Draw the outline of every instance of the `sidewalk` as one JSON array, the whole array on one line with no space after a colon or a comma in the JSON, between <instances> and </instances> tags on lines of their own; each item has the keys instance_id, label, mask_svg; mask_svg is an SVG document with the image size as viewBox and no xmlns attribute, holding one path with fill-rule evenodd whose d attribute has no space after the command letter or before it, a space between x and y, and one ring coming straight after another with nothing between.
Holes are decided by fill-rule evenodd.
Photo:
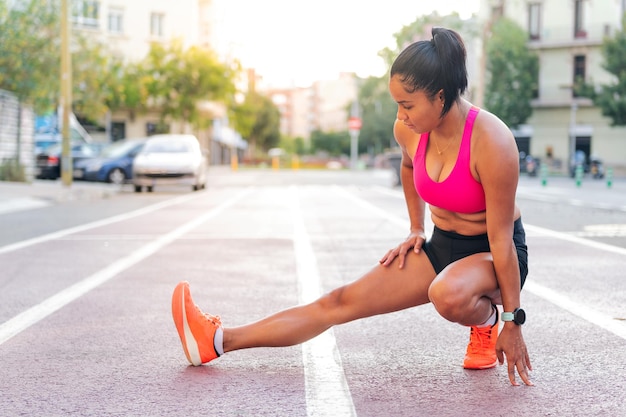
<instances>
[{"instance_id":1,"label":"sidewalk","mask_svg":"<svg viewBox=\"0 0 626 417\"><path fill-rule=\"evenodd\" d=\"M610 186L606 179L583 178L579 186L574 178L566 177L548 177L544 186L540 177L531 177L521 174L518 188L518 197L543 201L556 202L567 202L571 204L588 206L598 208L626 211L626 178L622 177L614 178Z\"/></svg>"},{"instance_id":2,"label":"sidewalk","mask_svg":"<svg viewBox=\"0 0 626 417\"><path fill-rule=\"evenodd\" d=\"M67 187L59 180L55 181L35 181L31 183L8 182L0 181L0 214L16 211L47 206L68 201L83 200L92 200L110 197L119 192L121 188L112 184L83 182L73 182L71 187Z\"/></svg>"}]
</instances>

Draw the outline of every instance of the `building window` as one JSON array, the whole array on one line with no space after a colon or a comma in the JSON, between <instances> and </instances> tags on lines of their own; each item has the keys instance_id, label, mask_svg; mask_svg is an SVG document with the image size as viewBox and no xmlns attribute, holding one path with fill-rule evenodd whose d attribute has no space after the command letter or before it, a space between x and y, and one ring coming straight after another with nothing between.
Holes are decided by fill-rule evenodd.
<instances>
[{"instance_id":1,"label":"building window","mask_svg":"<svg viewBox=\"0 0 626 417\"><path fill-rule=\"evenodd\" d=\"M109 10L108 21L108 29L110 33L120 34L124 34L123 19L123 10L116 8L112 8Z\"/></svg>"},{"instance_id":2,"label":"building window","mask_svg":"<svg viewBox=\"0 0 626 417\"><path fill-rule=\"evenodd\" d=\"M93 28L98 28L99 10L99 2L92 0L78 0L73 2L72 15L73 22L78 26Z\"/></svg>"},{"instance_id":3,"label":"building window","mask_svg":"<svg viewBox=\"0 0 626 417\"><path fill-rule=\"evenodd\" d=\"M156 37L164 37L164 18L165 18L164 14L158 13L152 13L150 23L150 32L151 36Z\"/></svg>"},{"instance_id":4,"label":"building window","mask_svg":"<svg viewBox=\"0 0 626 417\"><path fill-rule=\"evenodd\" d=\"M584 0L574 0L574 38L586 38L587 34L584 28L584 21L583 17L584 11Z\"/></svg>"},{"instance_id":5,"label":"building window","mask_svg":"<svg viewBox=\"0 0 626 417\"><path fill-rule=\"evenodd\" d=\"M528 16L529 14L528 28L529 36L531 40L540 40L541 22L541 3L530 3L528 6Z\"/></svg>"},{"instance_id":6,"label":"building window","mask_svg":"<svg viewBox=\"0 0 626 417\"><path fill-rule=\"evenodd\" d=\"M586 58L583 54L574 56L573 69L573 85L576 86L585 81L586 65ZM576 93L576 88L572 88L572 93L573 97L579 97Z\"/></svg>"}]
</instances>

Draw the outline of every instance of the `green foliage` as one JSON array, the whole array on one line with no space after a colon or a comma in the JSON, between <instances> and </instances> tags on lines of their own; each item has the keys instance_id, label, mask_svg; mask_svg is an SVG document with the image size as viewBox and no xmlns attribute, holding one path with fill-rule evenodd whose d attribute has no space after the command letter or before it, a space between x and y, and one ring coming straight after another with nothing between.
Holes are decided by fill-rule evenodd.
<instances>
[{"instance_id":1,"label":"green foliage","mask_svg":"<svg viewBox=\"0 0 626 417\"><path fill-rule=\"evenodd\" d=\"M350 155L350 137L348 131L340 132L333 132L327 133L316 130L311 133L311 147L313 152L323 151L328 152L331 156Z\"/></svg>"},{"instance_id":2,"label":"green foliage","mask_svg":"<svg viewBox=\"0 0 626 417\"><path fill-rule=\"evenodd\" d=\"M234 80L239 70L238 66L231 67L224 64L219 61L213 51L203 48L194 46L185 50L180 41L174 41L167 47L157 43L152 44L149 54L142 64L142 78L148 97L148 104L160 109L163 118L188 121L198 128L206 128L211 120L201 116L198 105L202 101L213 101L230 102L236 91Z\"/></svg>"},{"instance_id":3,"label":"green foliage","mask_svg":"<svg viewBox=\"0 0 626 417\"><path fill-rule=\"evenodd\" d=\"M26 177L24 168L17 159L4 159L0 165L0 181L5 181L26 182Z\"/></svg>"},{"instance_id":4,"label":"green foliage","mask_svg":"<svg viewBox=\"0 0 626 417\"><path fill-rule=\"evenodd\" d=\"M88 39L77 33L72 39L72 79L73 89L72 96L73 110L84 117L91 120L97 120L109 110L110 96L118 81L115 76L123 64L115 58L105 45Z\"/></svg>"},{"instance_id":5,"label":"green foliage","mask_svg":"<svg viewBox=\"0 0 626 417\"><path fill-rule=\"evenodd\" d=\"M60 84L59 74L60 70L60 58L59 54L60 46L60 25L58 13L59 7L57 1L45 2L38 0L25 1L19 3L15 2L10 10L7 1L0 1L0 88L14 93L21 102L34 106L36 111L45 111L54 108L58 100Z\"/></svg>"},{"instance_id":6,"label":"green foliage","mask_svg":"<svg viewBox=\"0 0 626 417\"><path fill-rule=\"evenodd\" d=\"M302 137L291 138L289 137L282 136L278 144L278 147L284 150L288 154L305 155L307 152L305 141Z\"/></svg>"},{"instance_id":7,"label":"green foliage","mask_svg":"<svg viewBox=\"0 0 626 417\"><path fill-rule=\"evenodd\" d=\"M280 111L273 102L269 98L254 91L251 91L247 93L243 102L239 104L234 104L231 109L233 116L233 123L236 130L245 138L249 140L252 150L256 150L257 147L265 151L277 146L280 140Z\"/></svg>"},{"instance_id":8,"label":"green foliage","mask_svg":"<svg viewBox=\"0 0 626 417\"><path fill-rule=\"evenodd\" d=\"M538 57L528 49L526 45L528 37L526 32L514 22L503 17L493 24L491 36L487 41L487 71L489 75L489 80L486 86L485 103L487 109L498 116L510 127L514 128L526 122L532 113L531 101L537 91L538 81Z\"/></svg>"},{"instance_id":9,"label":"green foliage","mask_svg":"<svg viewBox=\"0 0 626 417\"><path fill-rule=\"evenodd\" d=\"M131 114L140 113L144 113L148 108L148 98L149 96L147 86L149 77L143 70L140 64L134 63L123 65L121 61L113 61L110 72L110 77L105 84L106 94L105 103L111 111L128 110Z\"/></svg>"},{"instance_id":10,"label":"green foliage","mask_svg":"<svg viewBox=\"0 0 626 417\"><path fill-rule=\"evenodd\" d=\"M605 39L602 47L602 51L605 62L602 67L615 76L615 82L608 84L600 85L596 88L590 84L578 83L576 91L578 95L589 97L593 99L594 104L600 107L603 115L611 118L611 126L622 126L626 125L626 32L623 30L616 33L614 37Z\"/></svg>"},{"instance_id":11,"label":"green foliage","mask_svg":"<svg viewBox=\"0 0 626 417\"><path fill-rule=\"evenodd\" d=\"M72 64L73 110L84 118L97 121L109 110L128 110L131 114L144 112L150 109L160 111L163 120L169 118L190 122L197 128L208 127L211 118L201 117L198 104L203 101L215 101L230 102L235 93L234 80L240 70L238 62L228 66L220 62L212 51L195 46L184 50L180 42L174 42L168 47L155 44L143 62L126 64L119 59L104 45L97 42L88 34L84 35L79 31L73 31L71 38ZM15 2L0 1L0 88L13 92L21 102L34 106L36 112L44 113L57 107L60 95L60 1L23 0Z\"/></svg>"},{"instance_id":12,"label":"green foliage","mask_svg":"<svg viewBox=\"0 0 626 417\"><path fill-rule=\"evenodd\" d=\"M395 121L397 113L396 105L388 91L388 79L385 77L370 77L364 80L359 90L359 100L362 116L362 126L359 136L359 152L370 150L381 153L387 148L393 145L393 125Z\"/></svg>"}]
</instances>

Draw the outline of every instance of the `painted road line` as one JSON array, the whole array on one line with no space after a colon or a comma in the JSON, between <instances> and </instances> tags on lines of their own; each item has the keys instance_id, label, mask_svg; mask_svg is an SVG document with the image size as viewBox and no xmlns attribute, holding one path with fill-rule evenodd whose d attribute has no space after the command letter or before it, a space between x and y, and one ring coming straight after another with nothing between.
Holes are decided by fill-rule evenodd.
<instances>
[{"instance_id":1,"label":"painted road line","mask_svg":"<svg viewBox=\"0 0 626 417\"><path fill-rule=\"evenodd\" d=\"M545 300L571 313L626 340L626 326L621 322L614 319L608 315L599 312L585 306L584 304L578 303L563 295L549 288L528 279L524 286L524 289Z\"/></svg>"},{"instance_id":2,"label":"painted road line","mask_svg":"<svg viewBox=\"0 0 626 417\"><path fill-rule=\"evenodd\" d=\"M168 233L143 246L129 255L75 284L59 292L38 304L21 313L0 325L0 345L41 320L75 300L108 281L123 271L136 264L187 233L195 229L200 225L219 214L247 195L251 191L247 189L202 215L188 222Z\"/></svg>"},{"instance_id":3,"label":"painted road line","mask_svg":"<svg viewBox=\"0 0 626 417\"><path fill-rule=\"evenodd\" d=\"M18 242L0 247L0 254L13 251L44 242L64 237L71 234L77 233L118 222L126 220L153 212L166 207L182 203L199 197L202 194L194 193L171 199L130 212L89 223L66 229Z\"/></svg>"},{"instance_id":4,"label":"painted road line","mask_svg":"<svg viewBox=\"0 0 626 417\"><path fill-rule=\"evenodd\" d=\"M308 416L326 416L333 417L356 416L356 412L344 372L343 367L332 328L302 344L305 379L305 391ZM294 227L294 249L295 253L300 304L310 303L321 296L321 284L315 254L305 225L296 187L292 186L290 190L292 195L291 202L291 211Z\"/></svg>"}]
</instances>

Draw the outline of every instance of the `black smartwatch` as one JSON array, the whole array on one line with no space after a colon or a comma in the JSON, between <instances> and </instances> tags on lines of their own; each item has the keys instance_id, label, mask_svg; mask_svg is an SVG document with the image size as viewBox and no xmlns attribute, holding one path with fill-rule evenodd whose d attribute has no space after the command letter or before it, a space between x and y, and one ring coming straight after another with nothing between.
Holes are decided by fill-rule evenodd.
<instances>
[{"instance_id":1,"label":"black smartwatch","mask_svg":"<svg viewBox=\"0 0 626 417\"><path fill-rule=\"evenodd\" d=\"M515 323L517 325L521 325L525 323L526 319L526 314L524 310L520 308L516 308L513 312L503 312L501 315L501 320L504 322L511 321Z\"/></svg>"}]
</instances>

